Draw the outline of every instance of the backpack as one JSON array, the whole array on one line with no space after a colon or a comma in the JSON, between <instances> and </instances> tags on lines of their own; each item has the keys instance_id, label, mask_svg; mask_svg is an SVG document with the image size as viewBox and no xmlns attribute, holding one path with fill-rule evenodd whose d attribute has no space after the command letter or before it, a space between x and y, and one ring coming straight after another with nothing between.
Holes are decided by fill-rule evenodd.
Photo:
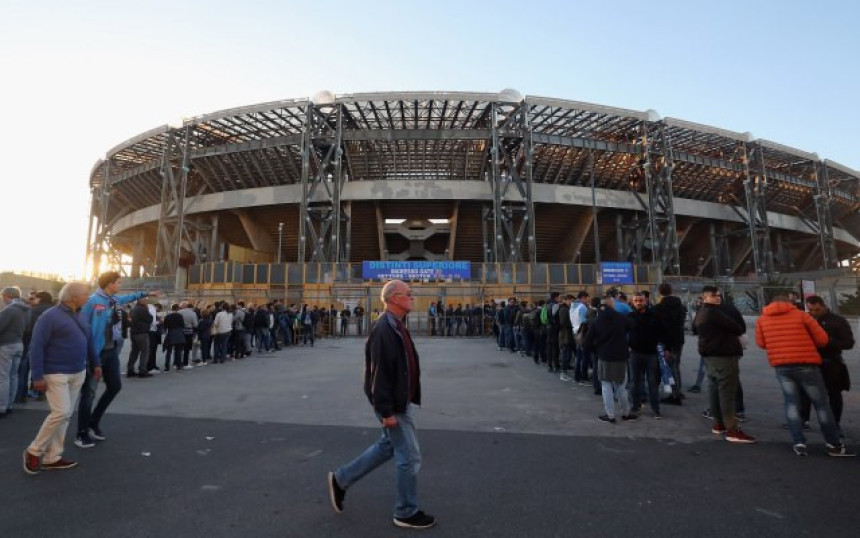
<instances>
[{"instance_id":1,"label":"backpack","mask_svg":"<svg viewBox=\"0 0 860 538\"><path fill-rule=\"evenodd\" d=\"M551 314L549 309L551 305L545 304L540 310L540 323L543 325L547 325L551 324Z\"/></svg>"}]
</instances>

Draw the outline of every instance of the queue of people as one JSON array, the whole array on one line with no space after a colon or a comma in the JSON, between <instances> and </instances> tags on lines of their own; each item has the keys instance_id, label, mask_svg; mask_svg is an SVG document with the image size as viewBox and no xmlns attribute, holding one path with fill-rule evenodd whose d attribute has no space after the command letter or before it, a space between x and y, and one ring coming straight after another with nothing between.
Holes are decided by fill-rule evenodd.
<instances>
[{"instance_id":1,"label":"queue of people","mask_svg":"<svg viewBox=\"0 0 860 538\"><path fill-rule=\"evenodd\" d=\"M536 302L520 301L513 297L496 305L493 320L493 341L500 351L518 353L559 376L560 380L590 387L604 402L598 420L608 423L635 421L643 416L645 405L652 419L663 419L663 405L682 406L684 399L680 363L685 340L686 308L666 282L659 286L660 300L653 304L647 291L636 292L630 296L611 288L599 298L593 298L585 291L563 297L557 291ZM808 454L804 432L808 425L811 408L815 409L829 456L854 456L844 444L845 437L839 425L843 409L842 392L851 385L841 352L854 347L853 332L845 319L829 311L820 296L808 296L805 301L807 313L789 297L777 296L763 311L756 324L755 341L765 352L776 371L784 397L784 410L794 452L801 457ZM733 443L752 444L757 440L739 426L745 420L739 365L748 341L746 320L730 302L723 302L719 288L704 285L691 329L697 337L697 351L701 358L699 377L689 391L699 392L703 377L707 377L710 407L701 414L711 421L711 432Z\"/></svg>"}]
</instances>

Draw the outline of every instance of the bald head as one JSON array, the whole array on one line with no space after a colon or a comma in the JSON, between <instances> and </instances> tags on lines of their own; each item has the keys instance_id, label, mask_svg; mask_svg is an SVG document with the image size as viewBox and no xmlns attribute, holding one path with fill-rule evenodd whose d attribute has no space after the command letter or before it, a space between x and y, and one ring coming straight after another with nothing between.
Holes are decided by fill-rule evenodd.
<instances>
[{"instance_id":1,"label":"bald head","mask_svg":"<svg viewBox=\"0 0 860 538\"><path fill-rule=\"evenodd\" d=\"M404 316L412 310L412 295L409 286L404 282L400 280L390 280L383 286L380 297L387 310L400 317Z\"/></svg>"}]
</instances>

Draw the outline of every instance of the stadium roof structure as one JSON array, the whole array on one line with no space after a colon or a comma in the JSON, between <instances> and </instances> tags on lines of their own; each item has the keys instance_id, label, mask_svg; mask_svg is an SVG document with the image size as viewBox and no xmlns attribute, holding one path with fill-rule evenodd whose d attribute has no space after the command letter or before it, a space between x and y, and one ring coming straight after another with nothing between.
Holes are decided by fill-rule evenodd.
<instances>
[{"instance_id":1,"label":"stadium roof structure","mask_svg":"<svg viewBox=\"0 0 860 538\"><path fill-rule=\"evenodd\" d=\"M342 203L362 197L367 200L400 199L389 191L397 186L423 186L428 196L409 195L432 204L439 196L467 200L474 191L485 208L476 256L485 261L553 261L553 245L539 247L544 225L534 206L563 201L601 209L622 207L637 214L622 225L636 238L628 249L616 248L620 255L644 256L670 274L715 255L695 251L686 262L680 250L686 232L677 219L709 218L736 223L722 238L745 236L749 248L740 248L729 264L734 271L747 256L759 274L774 271L771 228L802 232L811 245L800 257L826 268L860 251L860 173L812 153L739 133L674 118L662 118L654 111L637 111L547 97L523 96L511 89L500 93L408 92L334 95L324 91L309 99L283 100L225 110L186 119L181 126L160 126L112 147L92 170L91 254L126 250L134 227L149 226L157 246L152 256L159 272L173 270L192 239L190 215L221 210L294 203L296 261L349 261L369 254L355 251L341 237L353 216L346 214ZM570 251L599 250L602 236L596 222L585 220L595 237L579 236ZM237 202L239 196L253 194L254 203Z\"/></svg>"}]
</instances>

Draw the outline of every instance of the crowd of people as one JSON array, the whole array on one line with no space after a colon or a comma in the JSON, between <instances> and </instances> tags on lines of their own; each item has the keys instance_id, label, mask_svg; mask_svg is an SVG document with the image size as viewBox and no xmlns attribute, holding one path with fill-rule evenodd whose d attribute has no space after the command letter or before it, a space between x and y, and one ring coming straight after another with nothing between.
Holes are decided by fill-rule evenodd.
<instances>
[{"instance_id":1,"label":"crowd of people","mask_svg":"<svg viewBox=\"0 0 860 538\"><path fill-rule=\"evenodd\" d=\"M365 307L337 310L333 304L327 309L305 304L285 306L279 299L266 304L217 302L206 304L183 301L164 307L157 299L161 293L139 292L120 294L120 275L114 271L99 275L97 291L90 293L88 285L78 282L67 283L60 292L56 303L49 292L31 292L26 302L17 286L2 289L3 308L0 312L0 418L8 416L15 407L31 398L48 401L51 411L34 440L24 453L23 464L26 472L34 474L44 469L68 469L78 464L62 456L66 432L77 403L78 416L74 444L81 448L91 448L108 437L101 426L101 419L122 388L122 378L149 378L157 374L183 371L199 367L244 359L252 354L271 353L287 346L313 346L317 336L334 334L339 321L343 335L347 334L351 317L355 333L361 335L365 330ZM121 361L121 351L129 341L131 346L124 365ZM104 380L105 389L96 402L97 384ZM369 317L372 322L380 315L375 311Z\"/></svg>"},{"instance_id":2,"label":"crowd of people","mask_svg":"<svg viewBox=\"0 0 860 538\"><path fill-rule=\"evenodd\" d=\"M604 411L596 418L607 423L635 421L643 415L646 404L653 419L663 419L662 405L683 406L684 397L680 365L689 311L666 282L659 286L659 301L652 301L649 291L634 292L631 296L612 288L594 299L585 291L563 297L557 291L536 302L520 301L513 297L495 305L492 328L493 340L499 351L517 353L543 366L562 381L592 387L594 394L602 397ZM845 437L840 425L843 406L842 392L851 384L841 352L854 347L854 338L848 321L828 309L822 297L806 296L805 305L790 296L775 296L756 322L755 343L766 351L770 364L775 368L784 397L785 426L791 433L794 452L800 456L808 455L804 431L809 429L810 410L814 406L829 456L854 456L844 444ZM691 322L691 331L696 337L700 361L698 378L687 390L699 393L704 376L708 379L709 408L701 413L711 421L711 432L733 443L754 443L756 439L741 429L740 423L746 421L738 363L748 343L746 320L731 302L723 302L719 288L705 285Z\"/></svg>"},{"instance_id":3,"label":"crowd of people","mask_svg":"<svg viewBox=\"0 0 860 538\"><path fill-rule=\"evenodd\" d=\"M121 376L143 378L242 359L253 353L271 353L285 346L313 346L316 335L348 332L351 321L361 336L381 315L374 309L366 328L364 307L345 308L287 305L278 300L263 304L217 302L207 306L184 301L163 308L156 293L139 292L120 294L120 274L110 271L99 276L97 290L90 294L88 285L74 281L62 287L56 305L50 292L31 292L25 301L17 287L0 290L0 418L6 417L16 405L32 397L46 398L52 411L24 455L24 468L28 473L74 467L76 463L62 457L65 434L77 400L76 446L89 449L107 438L100 421L122 386ZM660 299L654 302L646 290L630 296L613 289L594 299L585 291L563 297L557 291L536 302L509 300L464 307L432 303L428 313L430 335L491 335L498 349L526 356L563 380L591 387L603 400L602 422L637 421L647 406L653 419L662 419L662 405L683 405L680 363L689 312L666 282L659 286ZM830 455L849 456L840 426L843 404L841 393L851 384L841 353L855 345L848 321L830 311L819 296L806 297L805 306L781 295L765 307L756 325L755 342L766 351L783 391L786 421L797 455L807 455L805 433L813 406ZM712 432L738 444L756 441L739 427L745 419L738 363L747 342L745 319L715 286L705 286L690 329L698 336L699 376L689 390L698 393L704 376L708 378L710 407L702 413L712 421ZM120 364L120 353L128 339L132 345L125 365ZM103 379L106 388L96 402L96 386Z\"/></svg>"}]
</instances>

